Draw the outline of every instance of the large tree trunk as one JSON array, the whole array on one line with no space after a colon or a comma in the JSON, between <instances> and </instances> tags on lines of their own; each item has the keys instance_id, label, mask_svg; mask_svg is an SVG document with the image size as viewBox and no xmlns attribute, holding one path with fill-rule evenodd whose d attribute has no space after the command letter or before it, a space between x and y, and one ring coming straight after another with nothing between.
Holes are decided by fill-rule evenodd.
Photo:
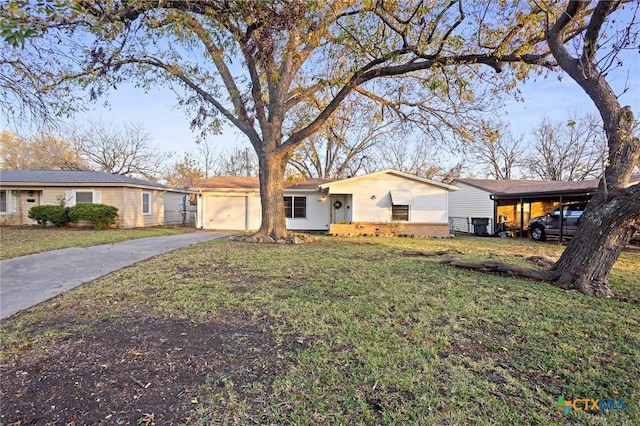
<instances>
[{"instance_id":1,"label":"large tree trunk","mask_svg":"<svg viewBox=\"0 0 640 426\"><path fill-rule=\"evenodd\" d=\"M640 184L627 188L630 176L636 166L640 157L640 140L633 134L634 126L633 115L629 107L621 108L611 101L606 108L600 108L607 133L609 149L609 163L596 193L587 205L579 226L573 239L553 268L558 275L557 284L564 288L574 288L583 293L592 296L609 297L613 294L608 284L608 276L614 264L640 222Z\"/></svg>"},{"instance_id":2,"label":"large tree trunk","mask_svg":"<svg viewBox=\"0 0 640 426\"><path fill-rule=\"evenodd\" d=\"M594 296L611 296L612 292L608 284L608 276L623 247L627 244L640 219L640 184L627 188L630 176L640 160L640 140L635 132L635 121L630 106L622 107L615 93L599 70L596 54L603 25L619 4L606 1L598 1L585 31L581 55L574 58L564 45L564 35L573 19L589 6L589 1L570 1L546 35L550 50L559 65L588 95L600 113L607 138L609 152L605 172L596 193L588 204L574 238L553 268L556 274L556 283L564 288L575 288L583 293Z\"/></svg>"},{"instance_id":3,"label":"large tree trunk","mask_svg":"<svg viewBox=\"0 0 640 426\"><path fill-rule=\"evenodd\" d=\"M260 190L262 210L262 219L261 226L255 237L257 241L262 241L270 239L275 241L287 238L286 222L284 206L284 177L287 160L281 156L276 155L275 152L268 152L267 148L262 152L258 153L259 160L260 180Z\"/></svg>"},{"instance_id":4,"label":"large tree trunk","mask_svg":"<svg viewBox=\"0 0 640 426\"><path fill-rule=\"evenodd\" d=\"M573 288L587 295L602 297L609 297L613 295L608 283L608 276L621 252L637 228L640 214L640 193L637 186L627 191L617 191L607 200L603 200L601 192L594 196L584 214L575 236L569 245L553 268L559 274L555 282L563 288Z\"/></svg>"}]
</instances>

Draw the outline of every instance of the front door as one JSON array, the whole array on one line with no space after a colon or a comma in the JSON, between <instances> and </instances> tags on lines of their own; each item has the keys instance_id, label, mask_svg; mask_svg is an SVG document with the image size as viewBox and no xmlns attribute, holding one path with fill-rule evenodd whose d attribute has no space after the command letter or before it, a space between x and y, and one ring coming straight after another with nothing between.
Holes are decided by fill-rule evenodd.
<instances>
[{"instance_id":1,"label":"front door","mask_svg":"<svg viewBox=\"0 0 640 426\"><path fill-rule=\"evenodd\" d=\"M28 217L29 211L32 207L39 206L40 204L40 191L34 190L22 190L17 192L17 198L16 202L19 204L19 208L21 213L21 224L33 224L36 222Z\"/></svg>"},{"instance_id":2,"label":"front door","mask_svg":"<svg viewBox=\"0 0 640 426\"><path fill-rule=\"evenodd\" d=\"M332 195L331 218L331 223L348 223L349 219L347 213L347 195L338 194L340 195Z\"/></svg>"}]
</instances>

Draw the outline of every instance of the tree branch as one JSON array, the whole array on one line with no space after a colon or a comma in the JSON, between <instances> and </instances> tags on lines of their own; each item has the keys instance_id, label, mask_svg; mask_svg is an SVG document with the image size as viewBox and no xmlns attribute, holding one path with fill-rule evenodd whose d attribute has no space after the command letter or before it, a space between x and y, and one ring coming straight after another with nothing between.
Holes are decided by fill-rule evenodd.
<instances>
[{"instance_id":1,"label":"tree branch","mask_svg":"<svg viewBox=\"0 0 640 426\"><path fill-rule=\"evenodd\" d=\"M198 20L191 16L185 15L184 21L187 26L198 37L205 47L206 50L211 57L221 77L240 120L246 121L247 126L251 125L253 127L252 121L248 114L246 106L242 99L241 94L229 69L224 61L222 50L217 47L210 37L208 32L201 24Z\"/></svg>"},{"instance_id":2,"label":"tree branch","mask_svg":"<svg viewBox=\"0 0 640 426\"><path fill-rule=\"evenodd\" d=\"M610 13L618 8L619 2L607 1L598 2L587 27L583 44L583 53L581 61L584 63L594 63L596 52L598 48L598 39L602 27Z\"/></svg>"},{"instance_id":3,"label":"tree branch","mask_svg":"<svg viewBox=\"0 0 640 426\"><path fill-rule=\"evenodd\" d=\"M155 58L141 59L130 58L130 59L121 61L113 65L140 64L144 64L159 68L176 77L205 100L214 106L219 111L240 130L247 135L251 141L260 140L260 137L251 124L237 117L208 92L199 85L183 72L174 66L165 63Z\"/></svg>"}]
</instances>

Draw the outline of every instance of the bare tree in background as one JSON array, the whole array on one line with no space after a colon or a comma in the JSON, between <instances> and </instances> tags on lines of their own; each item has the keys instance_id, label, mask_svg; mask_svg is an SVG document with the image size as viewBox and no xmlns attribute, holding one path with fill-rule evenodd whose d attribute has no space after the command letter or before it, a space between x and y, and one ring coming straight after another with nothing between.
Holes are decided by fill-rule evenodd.
<instances>
[{"instance_id":1,"label":"bare tree in background","mask_svg":"<svg viewBox=\"0 0 640 426\"><path fill-rule=\"evenodd\" d=\"M394 138L381 144L378 148L378 163L381 169L386 169L388 168L428 178L431 178L438 168L434 163L431 157L434 149L427 140L423 139L419 140L414 140L410 138Z\"/></svg>"},{"instance_id":2,"label":"bare tree in background","mask_svg":"<svg viewBox=\"0 0 640 426\"><path fill-rule=\"evenodd\" d=\"M397 135L401 130L401 124L399 120L390 119L385 120L380 113L380 107L365 98L354 98L344 101L340 108L326 121L319 131L312 135L294 151L289 160L289 164L296 173L305 177L314 178L342 178L357 175L371 159L371 149L378 144L393 135ZM312 105L306 105L295 112L299 115L308 115L310 110L321 109L321 103L312 101ZM302 121L309 117L301 117ZM314 111L315 115L320 111Z\"/></svg>"},{"instance_id":3,"label":"bare tree in background","mask_svg":"<svg viewBox=\"0 0 640 426\"><path fill-rule=\"evenodd\" d=\"M414 134L408 132L402 137L390 138L376 147L376 163L378 169L393 169L433 180L447 182L459 177L464 167L462 163L455 164L452 168L446 166L447 161L442 158L442 145L426 139L418 132Z\"/></svg>"},{"instance_id":4,"label":"bare tree in background","mask_svg":"<svg viewBox=\"0 0 640 426\"><path fill-rule=\"evenodd\" d=\"M4 130L0 134L0 169L39 169L62 170L85 170L91 168L82 157L82 152L79 148L68 141L45 132L41 132L31 137L22 137Z\"/></svg>"},{"instance_id":5,"label":"bare tree in background","mask_svg":"<svg viewBox=\"0 0 640 426\"><path fill-rule=\"evenodd\" d=\"M513 137L507 124L498 122L490 122L486 121L480 127L480 132L470 146L470 153L474 159L482 165L484 171L489 178L501 180L506 180L514 178L516 170L520 165L524 159L525 154L524 149L521 143L522 139L517 139Z\"/></svg>"},{"instance_id":6,"label":"bare tree in background","mask_svg":"<svg viewBox=\"0 0 640 426\"><path fill-rule=\"evenodd\" d=\"M566 124L558 121L554 122L546 118L541 121L535 129L529 155L526 164L530 175L539 179L557 181L577 181L598 178L602 172L602 166L607 156L607 146L606 139L601 122L597 117L591 114L579 118L571 117Z\"/></svg>"},{"instance_id":7,"label":"bare tree in background","mask_svg":"<svg viewBox=\"0 0 640 426\"><path fill-rule=\"evenodd\" d=\"M174 164L171 173L175 173L179 169L183 170L177 174L179 175L188 170L190 175L201 174L201 179L207 179L213 176L240 176L249 177L258 175L258 163L256 154L246 146L236 146L226 149L218 149L210 142L205 140L197 143L196 150L186 153L183 160Z\"/></svg>"},{"instance_id":8,"label":"bare tree in background","mask_svg":"<svg viewBox=\"0 0 640 426\"><path fill-rule=\"evenodd\" d=\"M206 179L212 176L216 173L219 164L220 156L214 145L210 140L205 139L197 142L197 149L194 156L199 163L204 175L203 177Z\"/></svg>"},{"instance_id":9,"label":"bare tree in background","mask_svg":"<svg viewBox=\"0 0 640 426\"><path fill-rule=\"evenodd\" d=\"M218 171L217 175L232 176L236 176L253 177L258 176L258 162L256 154L246 147L240 147L236 146L236 147L221 154Z\"/></svg>"},{"instance_id":10,"label":"bare tree in background","mask_svg":"<svg viewBox=\"0 0 640 426\"><path fill-rule=\"evenodd\" d=\"M164 154L152 146L150 135L140 124L128 123L118 126L114 124L105 124L101 122L91 122L86 128L72 128L70 132L73 142L82 151L82 155L93 169L122 175L142 177L151 180L157 180L162 174L163 164L169 154Z\"/></svg>"}]
</instances>

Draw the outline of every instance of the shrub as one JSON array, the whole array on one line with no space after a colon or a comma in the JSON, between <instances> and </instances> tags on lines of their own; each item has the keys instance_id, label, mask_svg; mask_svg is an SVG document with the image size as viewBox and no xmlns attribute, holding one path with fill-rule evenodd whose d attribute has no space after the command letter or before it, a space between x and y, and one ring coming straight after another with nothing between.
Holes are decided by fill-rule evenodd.
<instances>
[{"instance_id":1,"label":"shrub","mask_svg":"<svg viewBox=\"0 0 640 426\"><path fill-rule=\"evenodd\" d=\"M85 220L95 222L95 229L99 230L108 228L110 225L114 224L118 216L118 209L112 206L101 204L79 203L69 209L69 218L74 221L77 220Z\"/></svg>"},{"instance_id":2,"label":"shrub","mask_svg":"<svg viewBox=\"0 0 640 426\"><path fill-rule=\"evenodd\" d=\"M44 226L49 222L53 223L56 226L62 226L68 223L70 220L68 213L68 209L59 205L42 205L38 206L35 206L30 209L28 213L28 217L33 220L36 220L38 224Z\"/></svg>"}]
</instances>

